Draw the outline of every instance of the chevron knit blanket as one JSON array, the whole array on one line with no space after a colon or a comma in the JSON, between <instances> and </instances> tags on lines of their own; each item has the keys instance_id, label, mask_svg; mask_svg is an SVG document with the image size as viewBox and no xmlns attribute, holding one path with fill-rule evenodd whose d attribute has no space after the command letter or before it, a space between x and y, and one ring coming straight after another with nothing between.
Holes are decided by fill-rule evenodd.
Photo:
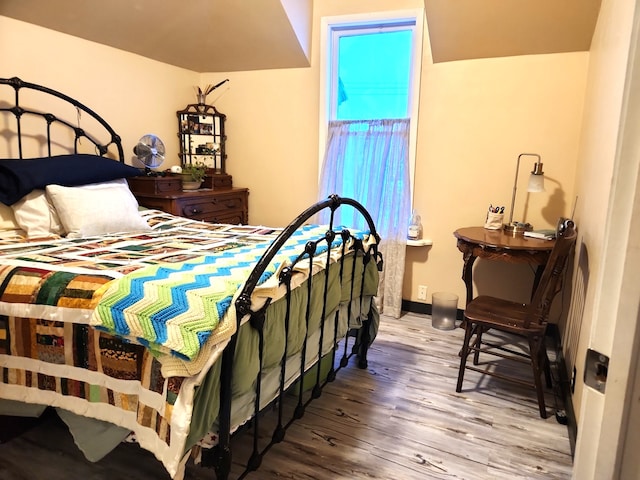
<instances>
[{"instance_id":1,"label":"chevron knit blanket","mask_svg":"<svg viewBox=\"0 0 640 480\"><path fill-rule=\"evenodd\" d=\"M104 294L93 315L91 322L95 327L116 335L142 343L158 356L163 365L175 363L175 356L190 363L197 360L203 346L207 345L208 349L230 337L236 329L235 309L230 309L231 304L256 263L271 243L265 242L258 244L233 248L182 263L153 265L139 269L106 285ZM259 284L264 282L301 253L305 244L312 239L322 238L327 227L313 226L303 226L294 233L262 276ZM193 370L201 370L204 359L199 359ZM342 243L338 235L332 246L332 251Z\"/></svg>"}]
</instances>

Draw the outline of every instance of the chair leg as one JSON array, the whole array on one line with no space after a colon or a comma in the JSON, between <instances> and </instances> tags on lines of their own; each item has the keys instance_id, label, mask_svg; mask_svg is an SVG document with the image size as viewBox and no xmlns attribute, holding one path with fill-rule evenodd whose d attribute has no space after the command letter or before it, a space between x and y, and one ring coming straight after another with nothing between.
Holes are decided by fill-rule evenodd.
<instances>
[{"instance_id":1,"label":"chair leg","mask_svg":"<svg viewBox=\"0 0 640 480\"><path fill-rule=\"evenodd\" d=\"M482 339L482 335L485 329L481 326L479 324L476 328L476 332L475 347L473 362L474 366L479 364L479 357Z\"/></svg>"},{"instance_id":2,"label":"chair leg","mask_svg":"<svg viewBox=\"0 0 640 480\"><path fill-rule=\"evenodd\" d=\"M546 385L549 389L553 387L552 377L551 373L550 362L548 357L543 346L543 362Z\"/></svg>"},{"instance_id":3,"label":"chair leg","mask_svg":"<svg viewBox=\"0 0 640 480\"><path fill-rule=\"evenodd\" d=\"M546 405L545 406L544 392L541 379L540 360L540 354L539 350L541 347L541 338L529 338L530 356L538 402L540 414L541 418L547 418Z\"/></svg>"},{"instance_id":4,"label":"chair leg","mask_svg":"<svg viewBox=\"0 0 640 480\"><path fill-rule=\"evenodd\" d=\"M465 335L461 352L460 353L460 364L457 383L456 392L461 392L467 358L469 354L469 344L471 339L473 328L472 321L471 323L468 319L465 323Z\"/></svg>"}]
</instances>

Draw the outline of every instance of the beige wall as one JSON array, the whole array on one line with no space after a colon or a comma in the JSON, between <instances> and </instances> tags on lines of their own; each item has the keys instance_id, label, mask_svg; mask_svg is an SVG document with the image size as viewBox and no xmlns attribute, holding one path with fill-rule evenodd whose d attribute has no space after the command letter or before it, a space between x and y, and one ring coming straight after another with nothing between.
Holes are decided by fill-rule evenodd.
<instances>
[{"instance_id":1,"label":"beige wall","mask_svg":"<svg viewBox=\"0 0 640 480\"><path fill-rule=\"evenodd\" d=\"M166 143L168 160L177 163L178 144L177 135L177 119L175 112L194 100L192 86L198 84L199 77L197 73L174 67L133 54L8 18L0 15L0 77L19 77L29 82L45 85L75 98L103 116L122 137L125 154L131 164L132 150L138 139L146 133L155 133Z\"/></svg>"},{"instance_id":2,"label":"beige wall","mask_svg":"<svg viewBox=\"0 0 640 480\"><path fill-rule=\"evenodd\" d=\"M459 227L482 225L489 205L505 205L508 217L518 154L525 152L541 154L546 177L546 192L533 194L526 193L527 177L534 163L533 157L523 157L520 168L514 219L530 221L537 229L554 226L559 216L570 214L574 199L574 175L581 120L588 53L524 56L432 64L424 63L419 124L418 156L414 202L422 217L425 234L435 242L431 249L408 248L403 298L415 299L418 284L428 285L430 291L445 290L457 293L461 299L459 307L464 308L464 288L461 279L462 258L452 233ZM532 280L530 269L479 260L475 268L476 288L483 292L508 294L515 299L527 300Z\"/></svg>"},{"instance_id":3,"label":"beige wall","mask_svg":"<svg viewBox=\"0 0 640 480\"><path fill-rule=\"evenodd\" d=\"M248 187L250 191L249 200L249 222L276 226L286 224L317 199L318 155L318 140L317 71L307 68L207 74L202 75L202 84L213 83L229 77L228 88L216 96L214 92L210 99L217 109L227 115L226 129L227 137L227 170L233 177L234 186Z\"/></svg>"},{"instance_id":4,"label":"beige wall","mask_svg":"<svg viewBox=\"0 0 640 480\"><path fill-rule=\"evenodd\" d=\"M578 192L582 192L577 215L580 235L578 240L584 261L576 266L588 272L588 287L584 293L584 306L575 358L577 379L573 403L580 420L573 478L617 478L621 436L627 428L637 431L638 425L626 425L626 397L638 407L637 395L631 396L627 389L634 384L628 374L637 368L638 291L637 269L638 233L630 234L630 225L635 225L633 217L638 211L638 147L637 134L639 109L638 104L638 67L630 62L629 53L637 63L637 36L638 22L635 18L636 2L632 0L603 0L592 46L584 120L576 182ZM583 384L585 354L589 347L611 358L605 395ZM626 446L637 458L638 444ZM574 292L573 302L577 303L583 300L575 297L583 292ZM624 264L635 257L635 263ZM637 460L630 458L631 464L637 464Z\"/></svg>"},{"instance_id":5,"label":"beige wall","mask_svg":"<svg viewBox=\"0 0 640 480\"><path fill-rule=\"evenodd\" d=\"M581 321L581 332L580 345L577 350L576 367L580 373L584 371L584 353L591 342L593 315L596 309L603 258L605 234L616 146L622 103L622 99L626 70L626 60L630 22L617 19L615 31L608 25L614 21L610 16L615 12L610 3L603 4L603 11L594 36L591 58L580 159L576 177L578 191L585 193L580 200L576 213L580 232L577 245L588 258L588 265L578 267L588 269L589 285L584 302L584 311ZM574 408L580 409L583 390L578 383L574 399ZM601 345L610 341L602 339ZM609 333L605 331L606 338L610 338ZM622 23L626 28L621 31Z\"/></svg>"}]
</instances>

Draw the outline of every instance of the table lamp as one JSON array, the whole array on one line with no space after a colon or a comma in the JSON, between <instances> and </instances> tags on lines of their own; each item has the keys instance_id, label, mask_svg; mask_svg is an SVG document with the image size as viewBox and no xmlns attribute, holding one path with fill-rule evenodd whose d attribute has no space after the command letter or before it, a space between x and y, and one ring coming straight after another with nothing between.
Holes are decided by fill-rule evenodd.
<instances>
[{"instance_id":1,"label":"table lamp","mask_svg":"<svg viewBox=\"0 0 640 480\"><path fill-rule=\"evenodd\" d=\"M525 231L531 231L533 228L532 224L513 221L513 213L515 202L517 188L518 174L521 157L526 156L533 156L538 158L530 175L527 190L529 192L540 192L544 191L544 173L542 169L543 163L542 165L540 155L533 153L523 153L518 156L512 197L510 211L509 223L503 225L503 229L505 233L515 236L524 234Z\"/></svg>"}]
</instances>

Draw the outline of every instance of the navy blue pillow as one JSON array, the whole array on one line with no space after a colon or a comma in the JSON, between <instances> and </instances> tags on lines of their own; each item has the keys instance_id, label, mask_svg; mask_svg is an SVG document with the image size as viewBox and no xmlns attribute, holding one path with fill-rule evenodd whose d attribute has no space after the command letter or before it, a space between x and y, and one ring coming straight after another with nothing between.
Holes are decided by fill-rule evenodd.
<instances>
[{"instance_id":1,"label":"navy blue pillow","mask_svg":"<svg viewBox=\"0 0 640 480\"><path fill-rule=\"evenodd\" d=\"M16 159L0 160L0 202L10 206L35 189L44 189L47 185L54 184L65 186L76 186L109 181L117 179L141 175L141 171L136 168L115 160L99 156L87 154L70 154L58 156L29 159Z\"/></svg>"}]
</instances>

